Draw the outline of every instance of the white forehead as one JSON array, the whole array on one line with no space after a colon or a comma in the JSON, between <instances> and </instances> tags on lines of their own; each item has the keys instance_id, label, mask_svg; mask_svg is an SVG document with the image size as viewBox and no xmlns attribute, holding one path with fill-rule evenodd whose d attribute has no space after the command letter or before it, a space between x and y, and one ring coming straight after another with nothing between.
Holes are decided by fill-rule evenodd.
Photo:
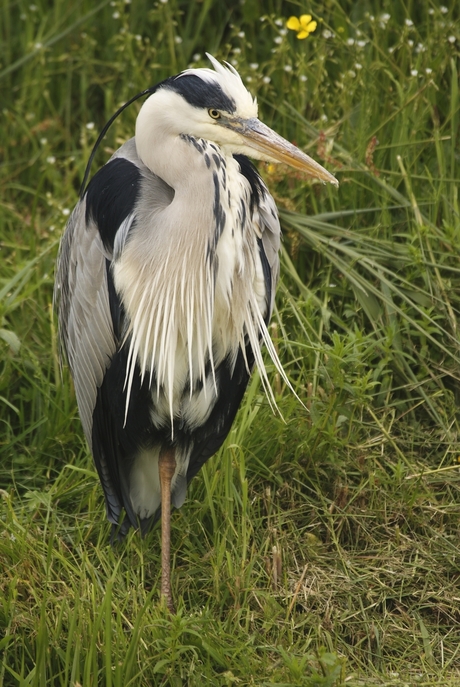
<instances>
[{"instance_id":1,"label":"white forehead","mask_svg":"<svg viewBox=\"0 0 460 687\"><path fill-rule=\"evenodd\" d=\"M246 88L240 76L231 64L225 63L226 66L222 65L210 54L206 53L207 56L214 68L214 70L207 68L188 69L182 72L178 78L183 75L194 75L202 79L207 83L219 85L226 95L234 101L236 105L236 115L245 118L257 117L258 113L257 101Z\"/></svg>"}]
</instances>

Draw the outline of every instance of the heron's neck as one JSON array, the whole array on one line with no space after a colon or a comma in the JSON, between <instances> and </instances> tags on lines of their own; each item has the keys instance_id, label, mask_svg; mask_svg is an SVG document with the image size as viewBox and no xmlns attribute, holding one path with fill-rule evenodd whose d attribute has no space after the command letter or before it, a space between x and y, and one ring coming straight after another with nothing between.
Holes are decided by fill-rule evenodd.
<instances>
[{"instance_id":1,"label":"heron's neck","mask_svg":"<svg viewBox=\"0 0 460 687\"><path fill-rule=\"evenodd\" d=\"M160 138L152 132L151 141L145 141L136 134L136 141L137 151L140 158L149 169L163 180L179 194L196 193L198 188L200 189L199 198L203 201L203 190L209 182L209 178L213 176L209 168L209 158L206 151L208 143L190 136L178 135L165 135ZM194 203L198 204L197 196Z\"/></svg>"},{"instance_id":2,"label":"heron's neck","mask_svg":"<svg viewBox=\"0 0 460 687\"><path fill-rule=\"evenodd\" d=\"M155 248L156 256L168 254L176 264L181 254L187 266L189 260L193 259L195 265L202 262L219 239L225 222L225 214L230 221L229 206L237 206L241 181L237 163L232 156L229 157L214 143L187 135L153 136L154 142L149 145L137 142L138 154L149 169L174 189L174 200L161 211L161 223L164 228L163 237L164 242L159 251ZM234 179L230 193L230 176Z\"/></svg>"}]
</instances>

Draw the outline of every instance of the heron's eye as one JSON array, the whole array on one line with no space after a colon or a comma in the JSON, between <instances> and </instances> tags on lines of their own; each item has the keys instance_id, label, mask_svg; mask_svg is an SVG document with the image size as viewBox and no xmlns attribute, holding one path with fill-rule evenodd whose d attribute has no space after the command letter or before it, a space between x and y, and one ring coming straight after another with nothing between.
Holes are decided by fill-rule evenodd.
<instances>
[{"instance_id":1,"label":"heron's eye","mask_svg":"<svg viewBox=\"0 0 460 687\"><path fill-rule=\"evenodd\" d=\"M214 119L220 119L221 115L219 111L217 109L211 108L208 111L209 116Z\"/></svg>"}]
</instances>

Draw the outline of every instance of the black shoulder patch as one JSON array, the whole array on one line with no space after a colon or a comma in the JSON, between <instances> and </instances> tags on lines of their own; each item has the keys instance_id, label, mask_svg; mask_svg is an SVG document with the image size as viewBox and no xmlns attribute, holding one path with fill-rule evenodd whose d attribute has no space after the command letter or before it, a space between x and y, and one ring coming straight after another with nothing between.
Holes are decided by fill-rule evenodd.
<instances>
[{"instance_id":1,"label":"black shoulder patch","mask_svg":"<svg viewBox=\"0 0 460 687\"><path fill-rule=\"evenodd\" d=\"M87 223L92 219L96 223L105 248L112 252L116 233L123 222L133 210L140 190L141 174L137 166L123 158L115 158L102 167L91 180L86 190L86 212L85 219Z\"/></svg>"},{"instance_id":2,"label":"black shoulder patch","mask_svg":"<svg viewBox=\"0 0 460 687\"><path fill-rule=\"evenodd\" d=\"M251 205L250 210L253 212L254 204L259 202L264 193L262 184L262 180L257 170L250 160L245 155L239 154L232 155L239 165L241 174L246 177L250 185L251 191Z\"/></svg>"},{"instance_id":3,"label":"black shoulder patch","mask_svg":"<svg viewBox=\"0 0 460 687\"><path fill-rule=\"evenodd\" d=\"M199 108L213 108L230 113L234 113L236 109L236 104L234 100L226 94L217 82L208 82L196 75L189 74L172 77L163 82L161 86L173 90L184 97L187 102L193 106Z\"/></svg>"}]
</instances>

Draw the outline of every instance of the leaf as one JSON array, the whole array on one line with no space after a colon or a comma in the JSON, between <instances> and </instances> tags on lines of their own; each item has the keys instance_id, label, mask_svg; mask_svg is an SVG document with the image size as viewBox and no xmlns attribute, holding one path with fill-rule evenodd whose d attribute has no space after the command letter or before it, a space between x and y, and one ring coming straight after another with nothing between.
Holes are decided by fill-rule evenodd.
<instances>
[{"instance_id":1,"label":"leaf","mask_svg":"<svg viewBox=\"0 0 460 687\"><path fill-rule=\"evenodd\" d=\"M21 345L21 343L19 339L15 333L9 330L0 327L0 338L4 340L10 347L13 353L16 354L18 353Z\"/></svg>"}]
</instances>

